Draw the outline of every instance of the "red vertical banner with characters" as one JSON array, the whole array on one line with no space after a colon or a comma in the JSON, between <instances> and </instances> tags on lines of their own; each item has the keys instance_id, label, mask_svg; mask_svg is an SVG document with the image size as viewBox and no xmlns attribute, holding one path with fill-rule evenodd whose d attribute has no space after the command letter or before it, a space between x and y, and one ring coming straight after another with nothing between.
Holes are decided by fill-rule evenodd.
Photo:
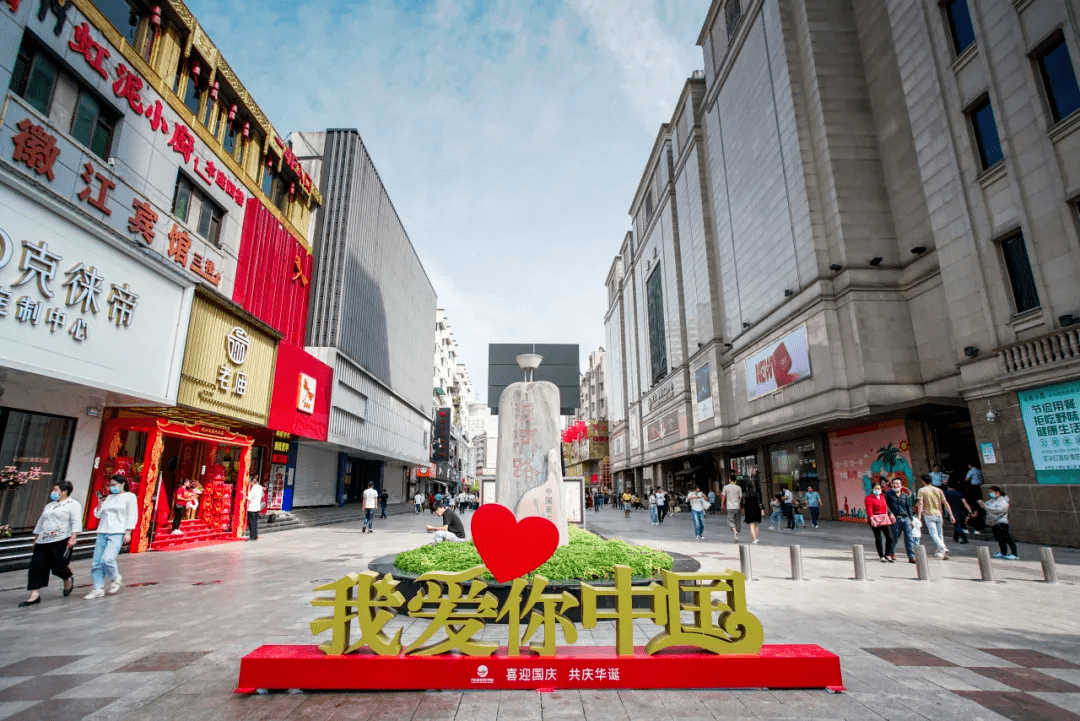
<instances>
[{"instance_id":1,"label":"red vertical banner with characters","mask_svg":"<svg viewBox=\"0 0 1080 721\"><path fill-rule=\"evenodd\" d=\"M866 518L864 503L866 496L870 494L874 482L899 477L906 488L911 488L914 476L904 420L894 420L859 427L829 434L829 441L833 478L839 521L865 522Z\"/></svg>"}]
</instances>

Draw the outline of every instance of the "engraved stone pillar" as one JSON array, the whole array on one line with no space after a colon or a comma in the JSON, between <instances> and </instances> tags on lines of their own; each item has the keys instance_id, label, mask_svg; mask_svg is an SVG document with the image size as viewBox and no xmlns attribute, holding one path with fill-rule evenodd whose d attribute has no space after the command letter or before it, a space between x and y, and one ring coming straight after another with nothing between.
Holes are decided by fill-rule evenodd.
<instances>
[{"instance_id":1,"label":"engraved stone pillar","mask_svg":"<svg viewBox=\"0 0 1080 721\"><path fill-rule=\"evenodd\" d=\"M559 546L568 544L567 518L563 504L563 485L561 463L561 437L559 423L560 398L558 388L548 381L533 382L516 382L505 389L499 400L499 427L495 501L513 511L518 519L529 516L541 516L552 520L559 532Z\"/></svg>"}]
</instances>

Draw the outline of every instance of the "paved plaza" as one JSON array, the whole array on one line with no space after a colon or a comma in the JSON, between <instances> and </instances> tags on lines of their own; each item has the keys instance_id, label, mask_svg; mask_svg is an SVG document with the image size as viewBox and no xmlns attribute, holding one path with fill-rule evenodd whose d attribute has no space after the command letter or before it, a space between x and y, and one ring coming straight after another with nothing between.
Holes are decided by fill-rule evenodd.
<instances>
[{"instance_id":1,"label":"paved plaza","mask_svg":"<svg viewBox=\"0 0 1080 721\"><path fill-rule=\"evenodd\" d=\"M954 550L952 561L930 560L932 581L917 582L913 564L878 564L867 526L826 522L819 530L762 531L762 543L751 548L755 581L747 585L748 604L764 625L766 643L816 643L840 655L847 692L748 690L409 692L234 695L240 657L264 643L311 644L308 621L323 612L310 607L314 586L366 568L371 559L428 541L424 515L402 514L377 522L375 534L362 534L357 522L267 534L257 543L231 543L192 550L119 557L126 587L116 596L86 602L89 561L75 562L77 592L63 599L57 579L43 592L44 603L26 610L15 607L25 596L26 572L0 573L0 719L394 719L515 719L669 719L758 718L823 719L1080 719L1079 552L1056 548L1060 584L1043 584L1035 547L1021 545L1019 562L996 562L997 584L980 583L974 547L990 541L984 536ZM706 541L694 541L688 514L675 515L663 527L650 526L647 514L638 510L628 521L619 512L589 512L588 526L599 533L698 557L705 571L739 568L738 549L719 514L707 518ZM613 626L602 623L596 630L579 629L578 645L612 645ZM853 581L852 542L865 544L870 582ZM806 581L791 581L788 544L802 544ZM639 624L634 639L642 644L657 627ZM404 617L406 643L420 632ZM484 633L495 640L506 629L492 624Z\"/></svg>"}]
</instances>

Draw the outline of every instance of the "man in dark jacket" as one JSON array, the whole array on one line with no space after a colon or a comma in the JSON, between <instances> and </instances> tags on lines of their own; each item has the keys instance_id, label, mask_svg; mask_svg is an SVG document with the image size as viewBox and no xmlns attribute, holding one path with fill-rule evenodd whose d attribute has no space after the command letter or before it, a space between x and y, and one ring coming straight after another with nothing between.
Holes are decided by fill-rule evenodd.
<instances>
[{"instance_id":1,"label":"man in dark jacket","mask_svg":"<svg viewBox=\"0 0 1080 721\"><path fill-rule=\"evenodd\" d=\"M963 493L951 482L944 491L946 500L953 512L955 519L953 540L962 544L968 544L966 528L966 521L972 514L972 509L965 498Z\"/></svg>"},{"instance_id":2,"label":"man in dark jacket","mask_svg":"<svg viewBox=\"0 0 1080 721\"><path fill-rule=\"evenodd\" d=\"M898 537L903 531L905 548L909 563L915 563L915 550L916 541L912 534L913 512L913 496L903 488L902 481L895 476L890 482L890 489L884 494L887 506L896 519L893 529L894 537Z\"/></svg>"}]
</instances>

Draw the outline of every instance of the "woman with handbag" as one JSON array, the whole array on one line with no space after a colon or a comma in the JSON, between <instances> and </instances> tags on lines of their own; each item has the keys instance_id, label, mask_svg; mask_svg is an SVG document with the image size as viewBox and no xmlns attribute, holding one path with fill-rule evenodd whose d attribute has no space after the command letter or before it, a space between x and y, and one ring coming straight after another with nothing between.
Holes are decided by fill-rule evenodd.
<instances>
[{"instance_id":1,"label":"woman with handbag","mask_svg":"<svg viewBox=\"0 0 1080 721\"><path fill-rule=\"evenodd\" d=\"M82 527L82 504L69 496L73 491L73 484L65 480L55 484L50 494L50 501L45 507L34 529L34 543L28 576L28 589L31 593L28 599L20 603L18 607L27 607L41 602L39 589L47 587L50 573L64 580L63 596L69 596L74 586L73 575L69 567L71 549L75 544Z\"/></svg>"},{"instance_id":2,"label":"woman with handbag","mask_svg":"<svg viewBox=\"0 0 1080 721\"><path fill-rule=\"evenodd\" d=\"M895 540L892 529L896 519L889 510L883 494L880 482L874 481L872 492L865 500L865 507L869 524L873 530L876 548L881 562L894 562L895 558L894 552Z\"/></svg>"}]
</instances>

